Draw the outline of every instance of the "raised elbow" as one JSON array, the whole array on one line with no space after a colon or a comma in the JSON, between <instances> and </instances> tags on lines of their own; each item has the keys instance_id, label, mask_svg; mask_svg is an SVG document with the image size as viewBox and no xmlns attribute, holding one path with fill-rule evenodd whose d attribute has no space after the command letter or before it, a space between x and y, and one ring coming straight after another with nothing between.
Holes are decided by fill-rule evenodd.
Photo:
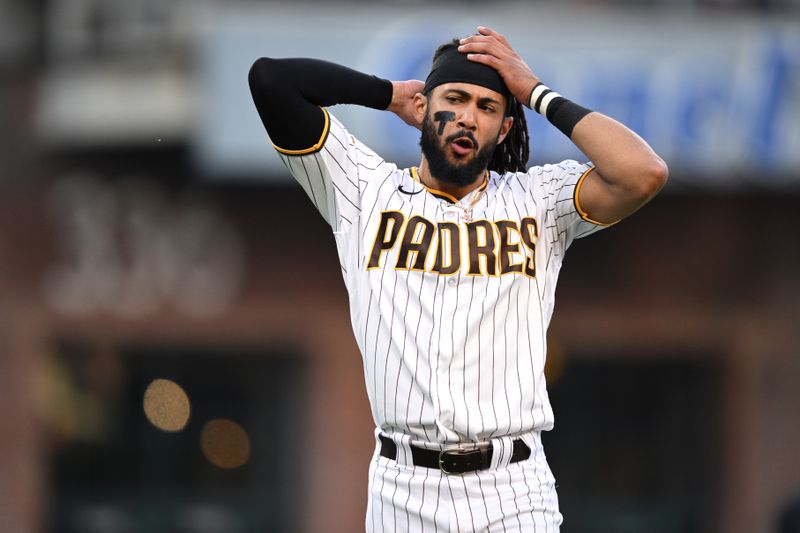
<instances>
[{"instance_id":1,"label":"raised elbow","mask_svg":"<svg viewBox=\"0 0 800 533\"><path fill-rule=\"evenodd\" d=\"M249 71L248 76L249 85L253 91L257 90L261 91L268 90L273 84L277 84L280 78L279 69L279 62L274 59L265 57L261 57L254 62Z\"/></svg>"},{"instance_id":2,"label":"raised elbow","mask_svg":"<svg viewBox=\"0 0 800 533\"><path fill-rule=\"evenodd\" d=\"M669 171L665 162L659 156L654 156L643 171L640 181L640 195L644 198L649 199L655 196L664 186L668 179Z\"/></svg>"}]
</instances>

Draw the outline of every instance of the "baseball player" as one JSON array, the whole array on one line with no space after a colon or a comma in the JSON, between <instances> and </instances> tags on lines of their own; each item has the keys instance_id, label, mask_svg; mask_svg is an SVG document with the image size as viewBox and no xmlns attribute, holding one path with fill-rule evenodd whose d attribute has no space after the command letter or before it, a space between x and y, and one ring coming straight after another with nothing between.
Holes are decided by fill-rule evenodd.
<instances>
[{"instance_id":1,"label":"baseball player","mask_svg":"<svg viewBox=\"0 0 800 533\"><path fill-rule=\"evenodd\" d=\"M561 522L554 480L542 449L540 433L554 427L545 381L546 330L552 314L557 277L566 250L574 239L591 234L633 213L659 191L668 177L666 165L641 138L620 123L576 104L543 85L501 34L480 26L477 34L445 44L436 51L427 81L388 81L327 62L310 59L258 59L250 71L249 82L257 109L279 156L333 230L349 299L352 325L363 359L367 390L376 427L376 447L370 470L366 531L515 531L558 532ZM419 167L397 168L352 135L325 107L337 104L354 104L391 111L421 131ZM571 161L527 168L528 136L522 105L530 106L570 138L592 163Z\"/></svg>"}]
</instances>

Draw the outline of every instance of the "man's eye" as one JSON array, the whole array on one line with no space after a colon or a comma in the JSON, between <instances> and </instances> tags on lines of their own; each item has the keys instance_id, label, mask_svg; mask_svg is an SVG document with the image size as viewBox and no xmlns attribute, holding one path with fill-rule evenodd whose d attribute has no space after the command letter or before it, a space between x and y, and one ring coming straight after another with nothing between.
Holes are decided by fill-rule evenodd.
<instances>
[{"instance_id":1,"label":"man's eye","mask_svg":"<svg viewBox=\"0 0 800 533\"><path fill-rule=\"evenodd\" d=\"M450 96L446 98L448 102L453 103L455 103L459 101L458 97Z\"/></svg>"}]
</instances>

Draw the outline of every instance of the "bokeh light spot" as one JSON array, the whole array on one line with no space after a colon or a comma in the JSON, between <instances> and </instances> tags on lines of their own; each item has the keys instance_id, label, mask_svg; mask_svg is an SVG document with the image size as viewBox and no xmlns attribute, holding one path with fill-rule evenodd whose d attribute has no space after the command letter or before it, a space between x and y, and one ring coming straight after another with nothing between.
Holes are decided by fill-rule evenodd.
<instances>
[{"instance_id":1,"label":"bokeh light spot","mask_svg":"<svg viewBox=\"0 0 800 533\"><path fill-rule=\"evenodd\" d=\"M201 448L205 457L215 466L225 469L233 469L242 466L249 460L251 448L249 437L243 428L237 423L227 419L215 419L207 422L201 432Z\"/></svg>"},{"instance_id":2,"label":"bokeh light spot","mask_svg":"<svg viewBox=\"0 0 800 533\"><path fill-rule=\"evenodd\" d=\"M164 379L154 379L147 388L144 394L144 410L147 418L155 427L168 432L176 432L185 428L190 416L190 403L187 395L180 385L170 380Z\"/></svg>"}]
</instances>

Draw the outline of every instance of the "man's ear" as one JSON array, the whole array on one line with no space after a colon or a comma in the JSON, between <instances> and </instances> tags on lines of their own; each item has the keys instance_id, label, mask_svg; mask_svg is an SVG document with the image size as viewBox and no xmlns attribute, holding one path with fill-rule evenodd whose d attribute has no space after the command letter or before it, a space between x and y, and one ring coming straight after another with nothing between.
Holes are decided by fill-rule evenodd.
<instances>
[{"instance_id":1,"label":"man's ear","mask_svg":"<svg viewBox=\"0 0 800 533\"><path fill-rule=\"evenodd\" d=\"M427 97L420 93L416 93L413 98L413 108L414 118L417 120L418 124L422 124L427 108Z\"/></svg>"},{"instance_id":2,"label":"man's ear","mask_svg":"<svg viewBox=\"0 0 800 533\"><path fill-rule=\"evenodd\" d=\"M497 142L498 145L501 144L509 132L513 124L513 117L505 117L501 126Z\"/></svg>"}]
</instances>

